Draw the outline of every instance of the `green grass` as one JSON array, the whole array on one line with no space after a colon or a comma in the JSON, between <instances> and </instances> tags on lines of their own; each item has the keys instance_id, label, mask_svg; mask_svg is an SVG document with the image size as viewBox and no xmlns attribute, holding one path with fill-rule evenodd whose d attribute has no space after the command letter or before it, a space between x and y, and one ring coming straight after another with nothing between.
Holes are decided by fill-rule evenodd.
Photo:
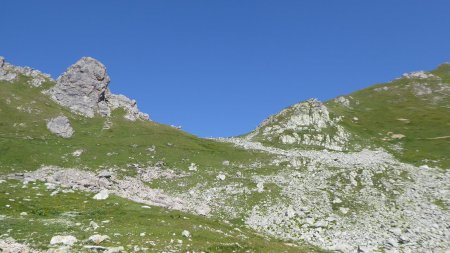
<instances>
[{"instance_id":1,"label":"green grass","mask_svg":"<svg viewBox=\"0 0 450 253\"><path fill-rule=\"evenodd\" d=\"M143 166L152 166L156 164L163 169L169 168L179 172L187 172L191 163L197 164L198 171L180 179L158 179L148 183L151 187L160 189L176 195L201 183L215 187L233 182L238 182L250 188L256 187L251 179L252 175L269 174L277 169L269 166L259 169L252 168L251 164L257 162L266 164L272 159L271 155L237 148L230 144L200 138L171 127L153 122L143 121L131 122L123 118L124 111L115 110L111 118L112 125L111 129L102 129L107 119L101 117L87 118L74 114L54 102L41 92L52 86L50 82L39 88L31 87L26 83L27 78L22 77L14 83L0 82L0 175L35 170L44 165L54 165L66 168L73 167L95 170L106 168L118 168L117 172L123 175L136 175L136 170L132 164ZM192 242L185 241L179 250L190 250L212 252L313 252L318 250L307 246L297 247L288 246L284 242L260 236L245 228L241 219L236 219L228 225L224 221L216 220L223 216L219 210L211 219L156 207L144 209L138 204L113 196L106 201L91 201L91 194L77 192L50 197L40 184L22 189L18 182L0 183L0 214L8 217L0 223L0 231L7 231L14 238L22 242L26 241L39 248L46 248L52 236L56 234L73 234L83 241L94 232L85 230L91 219L100 224L102 220L111 220L96 232L107 234L122 246L135 245L150 247L148 241L157 239L154 251L163 251L165 247L171 247L170 240L182 239L180 233L185 228L193 233ZM47 120L62 114L68 117L75 132L71 138L65 139L50 133L46 126ZM226 205L241 205L243 210L250 209L252 205L271 196L275 198L279 193L275 188L264 196L260 193L251 194L237 200L233 198L225 200ZM227 173L227 183L218 181L215 177L221 171ZM78 149L84 150L80 157L76 157L71 154ZM13 208L6 208L10 198L17 200L12 203ZM75 216L68 218L66 212L76 212ZM70 225L59 222L64 219L70 219ZM232 164L225 167L222 163L226 159ZM29 216L21 217L19 212L27 212ZM238 171L242 173L243 177L235 176ZM37 192L42 192L43 196L34 196ZM148 236L139 236L144 231ZM31 201L24 201L29 195ZM112 236L119 232L122 236ZM236 225L242 232L235 230Z\"/></svg>"},{"instance_id":2,"label":"green grass","mask_svg":"<svg viewBox=\"0 0 450 253\"><path fill-rule=\"evenodd\" d=\"M413 93L412 85L417 83L426 85L434 90L441 81L412 79L401 78L388 83L376 85L348 95L353 102L351 108L347 108L332 101L327 102L327 106L334 114L343 115L344 119L342 125L356 135L354 142L366 146L385 147L403 161L417 165L428 164L446 169L450 168L450 139L432 139L437 137L450 136L450 92L443 93L435 92L429 95L418 96ZM440 75L443 82L450 82L449 72L444 69L450 69L450 65L442 65L435 73ZM403 139L382 139L389 137L388 132L406 135ZM388 91L374 91L380 87L389 87ZM440 100L434 101L435 96L442 96ZM398 151L396 146L402 147ZM398 119L409 119L404 121ZM355 116L358 120L354 121ZM448 83L444 85L449 87Z\"/></svg>"},{"instance_id":3,"label":"green grass","mask_svg":"<svg viewBox=\"0 0 450 253\"><path fill-rule=\"evenodd\" d=\"M153 180L148 185L176 196L200 185L205 185L205 189L230 185L237 183L249 189L257 188L252 177L274 175L288 165L274 166L268 165L274 157L265 153L237 148L230 144L200 138L177 129L153 122L141 121L131 122L123 118L124 111L116 110L110 120L112 124L111 129L103 129L106 119L101 117L87 118L74 114L54 102L41 92L54 85L50 81L39 88L26 85L27 78L22 77L14 83L0 82L0 175L35 170L44 165L56 165L64 168L73 167L94 170L105 168L114 168L123 175L136 175L134 165L155 166L186 174L191 163L197 164L198 172L189 172L186 177L168 180L164 178ZM38 248L46 248L52 235L69 233L84 241L94 231L85 231L91 219L100 224L102 220L111 220L96 231L111 236L113 241L104 245L112 246L117 243L125 247L137 245L150 248L150 241L156 241L151 251L163 251L175 245L171 240L183 240L183 245L175 250L190 250L212 252L316 252L316 248L287 246L284 242L258 235L244 227L242 219L253 206L268 200L283 200L280 187L274 184L266 184L264 193L253 192L237 197L223 194L224 207L233 206L241 208L237 214L238 218L228 217L220 210L216 210L211 219L156 207L144 210L139 204L113 196L105 201L92 201L92 194L78 192L49 196L49 192L39 183L22 188L21 182L9 181L0 185L0 215L7 215L0 223L0 230L23 242L27 241ZM341 124L354 136L348 146L357 150L361 147L383 147L403 161L419 165L426 164L450 169L450 139L435 137L450 136L449 95L436 102L432 100L432 96L415 96L409 86L421 80L398 79L390 83L377 85L351 94L352 101L359 101L348 108L331 101L326 103L332 117L344 116ZM75 132L72 138L63 139L49 132L46 127L47 120L62 114L68 117ZM332 206L336 210L341 206L350 206L354 210L367 208L349 195L341 205ZM443 82L450 82L450 67L445 65L432 72L441 77ZM188 241L179 234L186 228L193 234L192 241ZM397 140L387 139L389 132L403 134L405 138ZM227 175L226 181L219 181L215 178L220 171ZM376 185L388 175L382 174L374 178ZM261 139L267 145L290 148L285 146ZM84 150L80 157L76 157L71 154L78 149ZM374 88L388 86L389 91L375 91ZM441 200L435 200L435 204L442 208L446 204ZM432 87L437 87L438 81L427 80ZM343 179L333 178L344 185L349 183ZM324 133L333 134L334 129L324 129ZM21 217L20 212L27 212L29 216ZM222 164L226 160L230 161L229 167ZM70 223L62 223L62 219L67 219ZM355 195L361 189L355 187ZM255 167L256 162L264 165ZM399 121L402 117L409 121ZM220 218L230 219L230 223ZM236 176L239 171L243 176ZM307 147L317 149L321 147ZM155 151L148 150L154 147Z\"/></svg>"},{"instance_id":4,"label":"green grass","mask_svg":"<svg viewBox=\"0 0 450 253\"><path fill-rule=\"evenodd\" d=\"M55 103L41 93L44 88L31 88L26 83L26 77L15 83L0 82L0 173L9 173L15 171L32 170L46 164L56 165L64 167L85 167L93 169L103 167L125 167L129 164L151 165L163 161L166 167L175 167L186 170L191 162L198 164L200 168L216 168L221 166L224 160L241 163L260 158L265 159L267 155L235 148L230 144L217 142L199 138L168 126L152 122L142 121L130 122L122 117L123 113L119 110L114 111L112 119L112 127L108 129L103 129L106 118L96 117L91 119L76 115ZM46 121L61 114L67 115L76 133L69 139L63 139L49 132L46 128ZM70 154L79 149L85 150L80 157L74 157ZM31 109L31 113L18 110L22 107ZM147 149L156 146L156 152L151 152Z\"/></svg>"},{"instance_id":5,"label":"green grass","mask_svg":"<svg viewBox=\"0 0 450 253\"><path fill-rule=\"evenodd\" d=\"M93 194L80 192L68 193L60 193L54 196L50 196L51 191L47 190L43 183L31 183L24 185L18 181L10 180L0 184L0 230L20 242L27 242L33 247L41 249L47 249L52 235L74 235L80 242L75 248L91 244L86 242L87 238L95 233L109 235L112 241L99 244L103 246L123 246L127 250L131 250L135 245L147 248L152 252L161 252L165 250L173 249L177 251L232 252L321 252L317 248L305 246L296 247L288 245L284 242L259 235L243 227L238 227L226 224L218 220L210 219L177 211L173 211L158 207L144 208L139 204L112 195L106 200L100 201L92 199ZM88 225L92 220L101 226L95 231ZM182 230L188 230L192 235L191 239L181 236ZM26 212L27 216L21 216L21 212ZM177 240L182 240L183 244L178 244ZM109 221L107 224L101 221Z\"/></svg>"}]
</instances>

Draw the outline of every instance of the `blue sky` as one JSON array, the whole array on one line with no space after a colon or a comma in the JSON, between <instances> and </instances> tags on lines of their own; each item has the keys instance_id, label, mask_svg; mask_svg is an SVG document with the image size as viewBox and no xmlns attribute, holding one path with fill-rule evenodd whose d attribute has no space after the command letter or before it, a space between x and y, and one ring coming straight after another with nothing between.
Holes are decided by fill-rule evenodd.
<instances>
[{"instance_id":1,"label":"blue sky","mask_svg":"<svg viewBox=\"0 0 450 253\"><path fill-rule=\"evenodd\" d=\"M180 125L187 131L200 136L228 136L242 134L251 130L266 117L290 105L311 97L327 100L381 82L389 81L405 72L432 69L439 64L450 60L450 1L442 0L416 1L383 0L373 1L350 0L334 1L329 0L289 1L196 0L124 1L60 1L36 1L4 0L1 4L2 13L0 45L0 54L13 64L30 66L51 74L55 78L82 56L92 56L105 64L111 77L110 89L115 93L121 93L137 100L141 110L150 114L152 119L162 123Z\"/></svg>"}]
</instances>

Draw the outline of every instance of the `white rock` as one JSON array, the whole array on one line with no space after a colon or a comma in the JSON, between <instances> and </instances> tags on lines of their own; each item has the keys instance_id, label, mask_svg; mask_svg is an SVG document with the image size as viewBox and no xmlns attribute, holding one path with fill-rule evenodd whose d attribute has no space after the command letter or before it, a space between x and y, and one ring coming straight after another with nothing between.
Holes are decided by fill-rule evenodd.
<instances>
[{"instance_id":1,"label":"white rock","mask_svg":"<svg viewBox=\"0 0 450 253\"><path fill-rule=\"evenodd\" d=\"M338 209L342 212L340 213L347 214L349 210L349 208L341 207Z\"/></svg>"},{"instance_id":2,"label":"white rock","mask_svg":"<svg viewBox=\"0 0 450 253\"><path fill-rule=\"evenodd\" d=\"M390 229L390 232L397 236L400 236L402 232L403 231L399 228L398 227Z\"/></svg>"},{"instance_id":3,"label":"white rock","mask_svg":"<svg viewBox=\"0 0 450 253\"><path fill-rule=\"evenodd\" d=\"M102 235L96 234L91 236L87 239L90 241L94 243L99 244L103 242L103 241L110 240L110 237L106 235Z\"/></svg>"},{"instance_id":4,"label":"white rock","mask_svg":"<svg viewBox=\"0 0 450 253\"><path fill-rule=\"evenodd\" d=\"M93 197L93 199L100 200L104 200L108 198L109 197L109 193L108 190L104 189L102 190Z\"/></svg>"},{"instance_id":5,"label":"white rock","mask_svg":"<svg viewBox=\"0 0 450 253\"><path fill-rule=\"evenodd\" d=\"M98 227L99 229L99 226L96 222L92 221L90 221L89 226L93 228L95 231Z\"/></svg>"},{"instance_id":6,"label":"white rock","mask_svg":"<svg viewBox=\"0 0 450 253\"><path fill-rule=\"evenodd\" d=\"M196 164L195 163L191 163L188 169L190 170L188 171L197 171L198 168Z\"/></svg>"},{"instance_id":7,"label":"white rock","mask_svg":"<svg viewBox=\"0 0 450 253\"><path fill-rule=\"evenodd\" d=\"M181 235L184 237L188 238L191 237L191 233L189 231L185 230L183 231L182 231Z\"/></svg>"},{"instance_id":8,"label":"white rock","mask_svg":"<svg viewBox=\"0 0 450 253\"><path fill-rule=\"evenodd\" d=\"M258 182L257 185L257 192L261 193L262 192L264 191L264 183L262 182Z\"/></svg>"},{"instance_id":9,"label":"white rock","mask_svg":"<svg viewBox=\"0 0 450 253\"><path fill-rule=\"evenodd\" d=\"M79 150L75 150L72 154L72 156L77 157L78 157L85 151L81 149L77 149Z\"/></svg>"},{"instance_id":10,"label":"white rock","mask_svg":"<svg viewBox=\"0 0 450 253\"><path fill-rule=\"evenodd\" d=\"M105 253L115 253L124 252L124 247L122 246L118 246L120 247L107 247L107 251L106 249Z\"/></svg>"},{"instance_id":11,"label":"white rock","mask_svg":"<svg viewBox=\"0 0 450 253\"><path fill-rule=\"evenodd\" d=\"M75 237L70 235L66 236L62 236L58 235L59 236L53 236L51 239L50 244L54 245L55 244L62 244L72 246L74 244L78 241Z\"/></svg>"},{"instance_id":12,"label":"white rock","mask_svg":"<svg viewBox=\"0 0 450 253\"><path fill-rule=\"evenodd\" d=\"M216 176L216 180L217 179L222 181L226 179L226 176L224 174L220 174Z\"/></svg>"},{"instance_id":13,"label":"white rock","mask_svg":"<svg viewBox=\"0 0 450 253\"><path fill-rule=\"evenodd\" d=\"M49 131L59 136L65 138L71 138L74 132L74 129L71 127L69 119L65 116L62 115L55 118L50 119L47 124L47 127Z\"/></svg>"},{"instance_id":14,"label":"white rock","mask_svg":"<svg viewBox=\"0 0 450 253\"><path fill-rule=\"evenodd\" d=\"M342 200L340 198L336 197L335 198L332 202L333 203L338 203L336 204L341 203L342 203Z\"/></svg>"}]
</instances>

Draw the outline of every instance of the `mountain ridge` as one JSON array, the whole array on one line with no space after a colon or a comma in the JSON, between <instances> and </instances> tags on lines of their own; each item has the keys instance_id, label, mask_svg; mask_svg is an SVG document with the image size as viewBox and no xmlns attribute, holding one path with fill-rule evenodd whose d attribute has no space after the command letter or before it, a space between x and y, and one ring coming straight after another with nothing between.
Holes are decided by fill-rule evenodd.
<instances>
[{"instance_id":1,"label":"mountain ridge","mask_svg":"<svg viewBox=\"0 0 450 253\"><path fill-rule=\"evenodd\" d=\"M130 119L126 106L115 108L103 100L106 84L102 66L99 71L73 71L75 82L60 80L60 85L87 85L90 80L99 87L87 102L95 109L84 115L69 102L62 105L51 98L48 91L59 82L48 78L36 87L32 79L41 75L25 68L8 66L7 70L0 68L0 132L0 193L0 230L9 231L6 238L0 236L0 246L20 244L32 249L89 251L89 237L95 234L107 235L111 240L99 243L103 250L119 246L124 248L114 250L182 251L318 252L329 251L348 252L422 252L431 249L444 252L450 247L450 214L450 173L448 162L448 136L450 66L444 65L433 71L406 75L387 84L380 84L324 102L310 100L296 104L269 119L252 135L218 139L202 139L178 129L142 118ZM70 236L78 241L72 245L49 244L55 236ZM345 131L347 139L332 146L323 145L334 139L337 131ZM102 115L98 101L107 105L110 111ZM75 98L91 95L87 92L75 90ZM61 223L60 219L70 219L70 223ZM95 230L90 222L101 225ZM128 222L140 230L134 231Z\"/></svg>"}]
</instances>

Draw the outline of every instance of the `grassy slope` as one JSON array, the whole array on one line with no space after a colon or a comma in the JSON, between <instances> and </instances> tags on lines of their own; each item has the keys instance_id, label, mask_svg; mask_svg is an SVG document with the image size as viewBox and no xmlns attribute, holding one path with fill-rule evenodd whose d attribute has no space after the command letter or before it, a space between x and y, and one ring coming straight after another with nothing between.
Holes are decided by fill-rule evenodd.
<instances>
[{"instance_id":1,"label":"grassy slope","mask_svg":"<svg viewBox=\"0 0 450 253\"><path fill-rule=\"evenodd\" d=\"M41 88L32 88L25 84L25 77L22 80L14 83L0 82L0 173L9 173L15 170L33 170L44 164L58 165L65 167L76 166L94 169L103 166L115 166L124 167L128 164L135 163L143 165L164 161L167 167L175 167L187 169L190 163L194 162L203 167L218 167L225 160L241 162L266 156L259 153L236 149L229 144L202 139L165 125L142 121L130 122L122 118L123 112L115 110L111 129L102 129L105 122L105 118L98 117L90 119L75 115L53 102L45 95L40 92L53 84L49 83ZM46 128L46 120L61 114L67 115L75 132L74 136L69 139L63 139L49 132ZM85 150L80 158L71 155L77 149ZM19 110L18 107L29 109L31 113ZM154 144L156 152L148 151Z\"/></svg>"},{"instance_id":2,"label":"grassy slope","mask_svg":"<svg viewBox=\"0 0 450 253\"><path fill-rule=\"evenodd\" d=\"M90 170L112 167L120 168L119 172L132 175L136 172L130 164L151 165L163 162L163 167L175 169L180 172L187 171L192 161L198 165L199 171L187 178L168 180L162 179L153 181L150 185L163 189L168 192L181 192L201 182L214 182L219 170L228 169L229 173L236 173L238 170L250 175L237 165L246 165L259 161L267 161L271 158L266 154L238 149L229 144L202 139L165 125L143 121L130 122L124 119L120 110L114 111L111 129L103 129L106 118L97 117L89 119L74 114L50 100L43 92L54 84L49 82L39 88L28 86L26 77L22 77L15 83L0 82L0 175L37 169L43 165L55 165L63 167L81 167ZM243 227L240 219L234 222L241 230L245 230L246 238L232 231L232 227L216 220L158 208L144 209L130 201L114 197L104 202L89 201L92 196L79 193L68 194L52 197L45 193L36 200L26 203L19 201L10 209L4 207L12 202L8 199L20 200L23 196L32 194L34 190L29 188L22 189L19 184L0 183L0 215L14 216L1 222L0 230L5 231L13 229L10 235L21 241L34 241L35 245L46 247L52 235L66 231L85 239L90 233L83 232L78 226L68 226L56 223L46 226L41 223L47 219L61 219L64 212L75 211L81 213L74 218L74 223L79 222L86 226L87 221L94 218L98 221L115 218L115 229L99 230L110 235L115 232L130 235L112 239L124 245L137 244L156 238L165 246L171 238L176 241L182 228L196 230L190 248L184 244L183 249L204 250L208 252L228 252L235 250L239 252L245 249L256 252L299 252L304 248L287 246L283 243L269 239L265 239L247 230ZM68 117L75 132L72 138L65 139L55 136L46 129L46 120L62 114ZM251 201L244 199L239 204L250 206L261 198L260 192L250 196ZM200 225L214 229L231 232L230 237L225 237L218 232L199 229ZM80 157L75 157L71 154L78 149L85 150ZM248 185L253 184L250 179L235 179ZM18 216L21 211L30 213L25 219ZM153 236L139 237L139 232L147 232ZM221 163L226 159L233 165L225 167ZM307 252L319 251L305 246ZM169 221L162 225L156 222L161 220ZM174 217L187 216L189 220ZM34 219L30 226L28 218ZM243 248L238 247L233 243L239 243ZM153 250L157 251L162 250L162 246ZM83 201L88 201L85 205L79 205ZM154 146L156 151L148 151ZM257 173L265 173L262 169Z\"/></svg>"},{"instance_id":3,"label":"grassy slope","mask_svg":"<svg viewBox=\"0 0 450 253\"><path fill-rule=\"evenodd\" d=\"M450 93L434 93L429 95L417 96L413 89L414 84L424 85L435 90L440 82L450 87L450 65L444 64L431 73L441 77L441 81L429 79L409 79L405 78L397 79L389 83L376 85L351 94L345 97L351 97L353 102L350 108L345 107L329 100L326 104L333 113L345 116L342 124L353 133L357 135L356 142L361 143L365 146L380 146L388 149L403 161L418 165L427 164L444 168L450 168L450 138L432 139L432 138L450 135ZM401 139L395 139L389 138L388 132L406 135ZM388 86L388 90L375 91L375 89ZM436 96L442 97L439 101L433 100ZM359 104L353 103L359 100ZM358 117L357 121L352 119ZM408 119L407 121L398 119Z\"/></svg>"},{"instance_id":4,"label":"grassy slope","mask_svg":"<svg viewBox=\"0 0 450 253\"><path fill-rule=\"evenodd\" d=\"M11 180L0 184L0 230L19 241L28 242L33 248L46 249L52 236L69 234L84 242L76 245L74 250L83 245L94 245L86 241L88 237L96 233L110 236L111 242L101 242L100 246L124 246L127 251L136 246L147 248L152 252L159 252L173 250L177 252L183 251L226 252L320 252L315 248L306 246L302 247L291 246L283 242L258 235L248 229L242 228L238 229L216 220L208 219L181 212L156 207L144 208L139 204L113 196L103 201L92 200L92 193L60 193L54 196L50 196L51 191L47 190L43 183L31 183L25 186L20 182ZM186 238L181 235L182 230L187 230L192 234L192 238ZM101 226L94 231L89 224L92 220ZM27 216L20 216L21 212L26 212ZM177 240L182 240L181 245ZM101 221L109 221L107 224Z\"/></svg>"},{"instance_id":5,"label":"grassy slope","mask_svg":"<svg viewBox=\"0 0 450 253\"><path fill-rule=\"evenodd\" d=\"M371 148L382 147L387 149L403 161L417 165L427 164L447 169L450 167L450 64L444 64L430 72L441 79L429 78L425 79L411 78L400 78L388 83L378 84L345 96L351 101L351 107L347 107L332 100L325 103L330 112L330 118L344 116L339 124L351 133L352 137L346 148L350 151L360 150L362 148ZM253 138L266 145L286 149L296 148L317 149L323 149L323 147L281 143L278 136L274 136L273 140L268 140L260 134ZM295 105L286 108L278 114L273 116L277 122L290 117L295 110ZM415 95L417 85L434 90L431 94ZM335 128L325 128L320 132L333 135ZM392 134L402 134L406 138L398 139L390 138ZM446 91L436 91L444 86L448 87ZM313 130L307 130L303 133L314 134ZM387 90L377 89L387 86ZM269 127L273 124L269 123Z\"/></svg>"}]
</instances>

